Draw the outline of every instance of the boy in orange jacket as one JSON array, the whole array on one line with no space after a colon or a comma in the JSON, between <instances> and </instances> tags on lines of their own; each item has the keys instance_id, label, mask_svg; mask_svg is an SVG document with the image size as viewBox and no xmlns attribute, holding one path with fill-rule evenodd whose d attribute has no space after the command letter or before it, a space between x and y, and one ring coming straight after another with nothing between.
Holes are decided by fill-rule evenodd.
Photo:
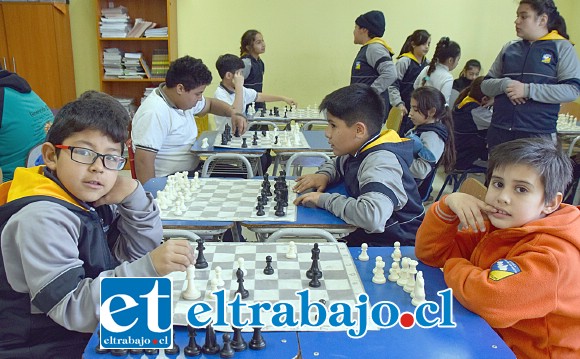
<instances>
[{"instance_id":1,"label":"boy in orange jacket","mask_svg":"<svg viewBox=\"0 0 580 359\"><path fill-rule=\"evenodd\" d=\"M580 358L580 287L578 280L580 269L580 211L577 207L561 203L564 190L571 179L571 162L551 141L538 138L528 138L509 142L496 146L490 156L488 174L489 187L484 202L464 193L452 193L432 205L417 233L416 256L427 265L443 267L445 281L461 304L482 317L495 329L519 358Z\"/></svg>"}]
</instances>

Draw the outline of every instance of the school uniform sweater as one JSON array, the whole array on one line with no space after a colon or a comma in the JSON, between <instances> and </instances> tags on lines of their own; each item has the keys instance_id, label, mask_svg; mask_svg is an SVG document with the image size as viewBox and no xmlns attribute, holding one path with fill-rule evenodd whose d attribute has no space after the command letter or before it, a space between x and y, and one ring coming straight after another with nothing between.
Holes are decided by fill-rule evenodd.
<instances>
[{"instance_id":1,"label":"school uniform sweater","mask_svg":"<svg viewBox=\"0 0 580 359\"><path fill-rule=\"evenodd\" d=\"M388 87L396 81L397 77L397 72L392 60L393 52L383 39L375 37L370 40L362 46L355 58L351 71L351 84L357 83L361 83L369 85L379 93L384 100L386 109L385 119L390 109Z\"/></svg>"},{"instance_id":2,"label":"school uniform sweater","mask_svg":"<svg viewBox=\"0 0 580 359\"><path fill-rule=\"evenodd\" d=\"M240 57L244 63L245 67L243 72L244 78L244 87L252 89L259 93L263 93L263 77L265 70L265 65L261 58L256 59L252 56L248 54L245 54ZM265 102L257 102L255 108L265 108Z\"/></svg>"},{"instance_id":3,"label":"school uniform sweater","mask_svg":"<svg viewBox=\"0 0 580 359\"><path fill-rule=\"evenodd\" d=\"M560 103L574 101L580 96L580 63L572 44L554 31L536 41L532 42L525 40L512 41L505 45L494 62L481 86L483 93L489 96L495 96L494 107L491 125L500 129L521 131L539 134L548 133L555 133ZM526 102L523 104L513 105L505 93L506 88L511 80L516 80L524 83Z\"/></svg>"},{"instance_id":4,"label":"school uniform sweater","mask_svg":"<svg viewBox=\"0 0 580 359\"><path fill-rule=\"evenodd\" d=\"M453 112L454 133L456 156L456 163L455 168L461 170L467 169L473 165L473 162L479 159L487 160L487 145L486 138L488 129L491 121L492 112L488 109L483 107L473 98L468 96L463 99L461 103L454 107Z\"/></svg>"},{"instance_id":5,"label":"school uniform sweater","mask_svg":"<svg viewBox=\"0 0 580 359\"><path fill-rule=\"evenodd\" d=\"M158 246L162 237L162 229L158 210L150 194L146 195L141 185L118 206L102 206L95 208L74 198L44 166L29 168L17 168L14 180L0 185L0 323L0 358L14 358L19 357L42 358L55 357L64 358L73 357L81 352L98 323L99 303L99 276L158 276L147 253Z\"/></svg>"},{"instance_id":6,"label":"school uniform sweater","mask_svg":"<svg viewBox=\"0 0 580 359\"><path fill-rule=\"evenodd\" d=\"M580 271L580 238L577 233L580 226L580 211L578 207L562 204L559 209L546 217L528 223L519 228L497 229L486 220L486 232L458 231L459 219L446 204L445 197L431 206L417 234L415 251L418 259L431 266L443 267L445 282L453 291L454 296L463 306L484 318L498 333L519 358L580 358L580 287L577 282Z\"/></svg>"},{"instance_id":7,"label":"school uniform sweater","mask_svg":"<svg viewBox=\"0 0 580 359\"><path fill-rule=\"evenodd\" d=\"M331 184L341 181L345 183L348 196L332 193L324 193L319 197L318 206L327 210L351 224L360 228L361 235L367 234L369 239L367 244L377 246L386 246L398 241L405 245L413 245L416 231L422 219L424 211L414 180L408 168L412 159L412 142L401 138L393 130L388 130L369 139L354 156L350 155L339 156L335 160L325 163L317 172L328 176Z\"/></svg>"},{"instance_id":8,"label":"school uniform sweater","mask_svg":"<svg viewBox=\"0 0 580 359\"><path fill-rule=\"evenodd\" d=\"M415 80L425 66L426 67L429 63L425 56L421 64L411 52L400 55L395 65L398 77L396 82L389 86L389 98L391 106L397 106L402 103L404 103L407 109L410 110L410 103L411 95L414 89L414 84Z\"/></svg>"}]
</instances>

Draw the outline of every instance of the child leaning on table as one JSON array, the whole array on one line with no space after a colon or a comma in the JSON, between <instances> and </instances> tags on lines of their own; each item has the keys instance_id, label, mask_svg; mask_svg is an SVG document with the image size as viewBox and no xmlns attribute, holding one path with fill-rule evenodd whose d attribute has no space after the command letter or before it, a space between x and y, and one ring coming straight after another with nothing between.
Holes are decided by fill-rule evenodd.
<instances>
[{"instance_id":1,"label":"child leaning on table","mask_svg":"<svg viewBox=\"0 0 580 359\"><path fill-rule=\"evenodd\" d=\"M464 193L452 193L432 205L418 231L415 250L417 257L426 264L443 268L446 284L453 289L455 297L463 306L484 318L498 333L519 358L580 358L580 287L577 282L580 271L580 238L577 233L580 226L580 211L577 207L561 203L562 193L571 179L571 162L550 140L537 138L515 140L496 146L490 156L488 174L489 187L484 202Z\"/></svg>"},{"instance_id":2,"label":"child leaning on table","mask_svg":"<svg viewBox=\"0 0 580 359\"><path fill-rule=\"evenodd\" d=\"M388 130L381 132L385 104L380 95L368 85L354 84L335 91L325 97L320 106L320 110L325 112L328 123L325 134L337 158L322 165L316 173L298 177L294 190L299 193L313 188L317 191L301 195L294 203L324 208L348 223L359 228L345 238L349 246L359 246L363 243L373 246L390 246L397 240L403 245L414 245L416 231L424 215L424 211L414 179L409 169L413 159L413 142L407 139L400 138L396 131ZM347 196L334 193L322 193L328 185L341 181L345 183Z\"/></svg>"},{"instance_id":3,"label":"child leaning on table","mask_svg":"<svg viewBox=\"0 0 580 359\"><path fill-rule=\"evenodd\" d=\"M17 169L13 180L0 185L0 319L0 358L80 358L92 332L96 329L99 319L100 277L161 276L177 270L184 270L194 259L187 241L169 241L161 245L162 229L158 208L152 198L136 180L118 175L126 160L122 157L129 119L127 111L114 98L101 93L91 92L64 106L57 116L41 149L46 166Z\"/></svg>"}]
</instances>

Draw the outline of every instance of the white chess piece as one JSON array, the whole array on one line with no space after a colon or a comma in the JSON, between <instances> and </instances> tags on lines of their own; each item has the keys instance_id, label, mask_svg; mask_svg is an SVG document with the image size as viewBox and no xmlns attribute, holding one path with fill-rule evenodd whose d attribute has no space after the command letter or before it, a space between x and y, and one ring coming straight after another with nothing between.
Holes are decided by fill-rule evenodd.
<instances>
[{"instance_id":1,"label":"white chess piece","mask_svg":"<svg viewBox=\"0 0 580 359\"><path fill-rule=\"evenodd\" d=\"M247 269L245 267L245 261L243 257L241 257L237 259L238 264L238 268L241 269L245 277L247 274ZM237 271L237 268L235 268L234 271Z\"/></svg>"},{"instance_id":2,"label":"white chess piece","mask_svg":"<svg viewBox=\"0 0 580 359\"><path fill-rule=\"evenodd\" d=\"M382 284L386 283L386 279L384 273L385 262L381 261L377 263L377 266L374 271L374 275L372 279L372 282L376 284Z\"/></svg>"},{"instance_id":3,"label":"white chess piece","mask_svg":"<svg viewBox=\"0 0 580 359\"><path fill-rule=\"evenodd\" d=\"M296 245L294 241L290 241L288 246L288 250L286 254L286 258L290 259L294 259L297 258L296 249Z\"/></svg>"},{"instance_id":4,"label":"white chess piece","mask_svg":"<svg viewBox=\"0 0 580 359\"><path fill-rule=\"evenodd\" d=\"M191 265L187 267L186 274L187 287L182 293L182 297L187 300L194 300L200 297L201 296L201 292L195 287L195 266Z\"/></svg>"},{"instance_id":5,"label":"white chess piece","mask_svg":"<svg viewBox=\"0 0 580 359\"><path fill-rule=\"evenodd\" d=\"M376 256L375 261L375 266L372 271L373 274L376 274L377 271L379 266L379 263L383 262L384 263L382 256Z\"/></svg>"},{"instance_id":6,"label":"white chess piece","mask_svg":"<svg viewBox=\"0 0 580 359\"><path fill-rule=\"evenodd\" d=\"M402 256L400 248L400 241L399 243L398 241L394 243L394 250L392 254L391 255L392 259L396 260L398 258L400 259Z\"/></svg>"},{"instance_id":7,"label":"white chess piece","mask_svg":"<svg viewBox=\"0 0 580 359\"><path fill-rule=\"evenodd\" d=\"M201 146L202 149L205 149L209 147L208 138L203 138Z\"/></svg>"},{"instance_id":8,"label":"white chess piece","mask_svg":"<svg viewBox=\"0 0 580 359\"><path fill-rule=\"evenodd\" d=\"M426 300L425 290L424 285L425 285L422 271L418 271L416 279L416 282L413 293L412 305L417 306L425 302Z\"/></svg>"},{"instance_id":9,"label":"white chess piece","mask_svg":"<svg viewBox=\"0 0 580 359\"><path fill-rule=\"evenodd\" d=\"M222 278L222 269L220 266L216 266L216 267L214 270L215 277L217 281L217 286L219 287L223 287L225 284L224 280Z\"/></svg>"},{"instance_id":10,"label":"white chess piece","mask_svg":"<svg viewBox=\"0 0 580 359\"><path fill-rule=\"evenodd\" d=\"M361 252L358 258L361 261L368 261L369 259L369 257L367 253L368 247L369 246L365 243L362 243L361 248Z\"/></svg>"},{"instance_id":11,"label":"white chess piece","mask_svg":"<svg viewBox=\"0 0 580 359\"><path fill-rule=\"evenodd\" d=\"M396 282L399 278L399 264L397 261L393 261L390 269L389 272L388 280L392 282Z\"/></svg>"},{"instance_id":12,"label":"white chess piece","mask_svg":"<svg viewBox=\"0 0 580 359\"><path fill-rule=\"evenodd\" d=\"M418 264L418 261L413 260L409 260L409 267L408 274L407 283L404 285L403 290L408 293L412 293L414 291L415 283L416 283L415 274L417 273L417 269L416 268Z\"/></svg>"},{"instance_id":13,"label":"white chess piece","mask_svg":"<svg viewBox=\"0 0 580 359\"><path fill-rule=\"evenodd\" d=\"M401 269L399 274L400 278L396 281L399 286L404 286L406 283L408 279L409 262L409 258L408 257L404 257L403 256L401 264L402 263Z\"/></svg>"},{"instance_id":14,"label":"white chess piece","mask_svg":"<svg viewBox=\"0 0 580 359\"><path fill-rule=\"evenodd\" d=\"M208 294L208 297L211 299L216 299L216 295L213 293L216 291L218 291L218 282L216 278L215 277L210 280L210 290Z\"/></svg>"}]
</instances>

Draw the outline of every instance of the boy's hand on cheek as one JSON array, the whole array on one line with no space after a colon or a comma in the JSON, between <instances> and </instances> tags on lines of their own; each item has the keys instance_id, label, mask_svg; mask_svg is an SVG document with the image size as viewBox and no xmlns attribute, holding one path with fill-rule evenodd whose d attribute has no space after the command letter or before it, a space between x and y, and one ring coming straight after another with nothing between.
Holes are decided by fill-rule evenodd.
<instances>
[{"instance_id":1,"label":"boy's hand on cheek","mask_svg":"<svg viewBox=\"0 0 580 359\"><path fill-rule=\"evenodd\" d=\"M459 230L470 228L475 232L482 231L482 232L486 230L484 221L487 217L486 213L498 212L495 208L478 199L473 196L463 193L456 192L451 194L445 198L445 203L458 217L460 221Z\"/></svg>"},{"instance_id":2,"label":"boy's hand on cheek","mask_svg":"<svg viewBox=\"0 0 580 359\"><path fill-rule=\"evenodd\" d=\"M96 201L92 204L96 207L107 204L107 205L120 203L127 197L134 192L138 185L137 181L131 178L122 176L118 176L116 181L113 187L107 194Z\"/></svg>"}]
</instances>

